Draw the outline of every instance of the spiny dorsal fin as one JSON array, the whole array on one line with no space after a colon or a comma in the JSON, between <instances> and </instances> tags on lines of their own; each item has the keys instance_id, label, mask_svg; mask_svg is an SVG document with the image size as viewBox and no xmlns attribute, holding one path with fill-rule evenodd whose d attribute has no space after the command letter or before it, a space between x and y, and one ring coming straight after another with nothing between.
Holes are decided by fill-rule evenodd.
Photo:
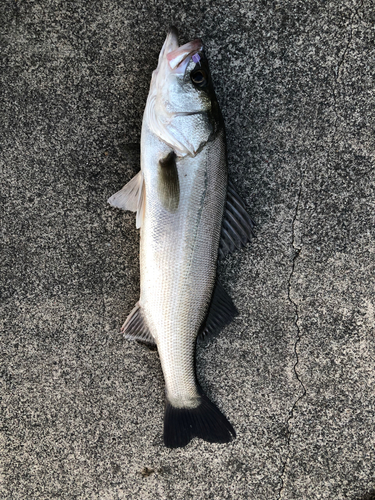
<instances>
[{"instance_id":1,"label":"spiny dorsal fin","mask_svg":"<svg viewBox=\"0 0 375 500\"><path fill-rule=\"evenodd\" d=\"M121 331L126 339L140 341L148 344L155 345L155 341L151 334L142 314L142 310L138 302L129 315L121 329Z\"/></svg>"},{"instance_id":2,"label":"spiny dorsal fin","mask_svg":"<svg viewBox=\"0 0 375 500\"><path fill-rule=\"evenodd\" d=\"M144 216L145 200L145 194L144 181L142 171L140 171L137 175L132 178L121 190L117 192L108 199L108 203L114 207L135 212L137 211L136 224L137 229L140 227Z\"/></svg>"},{"instance_id":3,"label":"spiny dorsal fin","mask_svg":"<svg viewBox=\"0 0 375 500\"><path fill-rule=\"evenodd\" d=\"M254 224L247 212L244 203L240 197L236 192L232 183L229 180L228 184L227 197L223 219L221 237L219 251L219 256L224 257L236 249L240 249L241 247L246 245L254 234L253 231Z\"/></svg>"},{"instance_id":4,"label":"spiny dorsal fin","mask_svg":"<svg viewBox=\"0 0 375 500\"><path fill-rule=\"evenodd\" d=\"M211 336L219 333L223 327L231 322L234 317L238 314L238 312L230 297L218 281L213 292L209 310L204 327L200 334L202 337Z\"/></svg>"},{"instance_id":5,"label":"spiny dorsal fin","mask_svg":"<svg viewBox=\"0 0 375 500\"><path fill-rule=\"evenodd\" d=\"M172 213L176 212L179 204L180 194L180 190L177 166L176 165L176 155L174 151L171 151L167 156L159 161L158 172L158 182L157 189L159 198L164 208L168 211Z\"/></svg>"}]
</instances>

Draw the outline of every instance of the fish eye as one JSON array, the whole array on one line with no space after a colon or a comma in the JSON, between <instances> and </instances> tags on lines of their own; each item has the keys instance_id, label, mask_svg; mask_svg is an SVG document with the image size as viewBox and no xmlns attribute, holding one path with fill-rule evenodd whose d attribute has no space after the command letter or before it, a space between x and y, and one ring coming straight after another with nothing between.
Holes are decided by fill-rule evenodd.
<instances>
[{"instance_id":1,"label":"fish eye","mask_svg":"<svg viewBox=\"0 0 375 500\"><path fill-rule=\"evenodd\" d=\"M194 70L191 74L191 79L193 83L196 87L202 88L206 86L208 81L207 75L203 69L197 69L199 70Z\"/></svg>"}]
</instances>

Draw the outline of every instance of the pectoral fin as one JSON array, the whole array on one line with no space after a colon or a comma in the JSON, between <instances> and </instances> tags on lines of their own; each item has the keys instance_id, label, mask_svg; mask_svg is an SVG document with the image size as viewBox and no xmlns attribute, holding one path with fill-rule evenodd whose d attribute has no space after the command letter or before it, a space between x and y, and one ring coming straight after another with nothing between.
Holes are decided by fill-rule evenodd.
<instances>
[{"instance_id":1,"label":"pectoral fin","mask_svg":"<svg viewBox=\"0 0 375 500\"><path fill-rule=\"evenodd\" d=\"M178 208L180 196L180 190L177 166L176 165L176 154L172 150L166 157L159 161L158 170L158 179L157 190L160 202L166 210L172 213L176 212Z\"/></svg>"},{"instance_id":2,"label":"pectoral fin","mask_svg":"<svg viewBox=\"0 0 375 500\"><path fill-rule=\"evenodd\" d=\"M228 183L227 197L224 214L222 228L221 238L219 250L219 256L224 257L236 249L240 249L241 247L246 245L254 234L253 230L254 224L247 212L244 203L240 197L236 192L232 183Z\"/></svg>"},{"instance_id":3,"label":"pectoral fin","mask_svg":"<svg viewBox=\"0 0 375 500\"><path fill-rule=\"evenodd\" d=\"M137 228L141 227L141 223L144 217L145 199L145 194L144 181L142 171L140 171L137 175L130 180L121 190L117 192L108 199L108 203L114 207L135 212L137 212L136 225Z\"/></svg>"}]
</instances>

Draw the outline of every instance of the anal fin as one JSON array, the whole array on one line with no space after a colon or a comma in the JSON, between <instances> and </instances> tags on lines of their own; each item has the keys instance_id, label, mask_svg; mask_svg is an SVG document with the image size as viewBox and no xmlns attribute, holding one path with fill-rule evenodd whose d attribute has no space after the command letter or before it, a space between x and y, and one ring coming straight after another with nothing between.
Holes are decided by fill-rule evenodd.
<instances>
[{"instance_id":1,"label":"anal fin","mask_svg":"<svg viewBox=\"0 0 375 500\"><path fill-rule=\"evenodd\" d=\"M148 344L152 345L156 345L155 341L146 323L142 313L142 310L138 302L129 315L126 320L121 329L121 331L126 339L130 340L134 340Z\"/></svg>"},{"instance_id":2,"label":"anal fin","mask_svg":"<svg viewBox=\"0 0 375 500\"><path fill-rule=\"evenodd\" d=\"M224 326L230 323L235 316L237 316L238 312L232 300L222 286L217 282L213 292L210 306L204 326L200 333L200 337L212 336L219 333Z\"/></svg>"}]
</instances>

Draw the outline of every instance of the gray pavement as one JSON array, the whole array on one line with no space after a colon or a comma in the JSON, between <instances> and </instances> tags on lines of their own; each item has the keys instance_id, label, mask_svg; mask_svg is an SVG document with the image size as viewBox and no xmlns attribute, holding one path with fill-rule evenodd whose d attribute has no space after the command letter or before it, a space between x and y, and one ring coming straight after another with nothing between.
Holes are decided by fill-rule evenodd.
<instances>
[{"instance_id":1,"label":"gray pavement","mask_svg":"<svg viewBox=\"0 0 375 500\"><path fill-rule=\"evenodd\" d=\"M0 7L0 117L2 233L1 280L2 285L0 499L133 499L370 500L375 498L375 387L374 294L375 249L374 226L374 115L375 7L371 1L175 1L104 0L99 2L2 0ZM105 201L138 171L141 120L150 78L169 24L178 26L182 42L201 35L205 42L217 95L226 122L230 174L257 225L257 237L247 248L227 258L219 267L220 279L236 303L241 315L214 340L198 345L197 362L199 381L208 395L225 412L237 431L237 439L226 446L194 440L184 449L168 450L162 445L163 380L157 352L123 340L118 330L139 296L139 238L133 214L113 210Z\"/></svg>"}]
</instances>

